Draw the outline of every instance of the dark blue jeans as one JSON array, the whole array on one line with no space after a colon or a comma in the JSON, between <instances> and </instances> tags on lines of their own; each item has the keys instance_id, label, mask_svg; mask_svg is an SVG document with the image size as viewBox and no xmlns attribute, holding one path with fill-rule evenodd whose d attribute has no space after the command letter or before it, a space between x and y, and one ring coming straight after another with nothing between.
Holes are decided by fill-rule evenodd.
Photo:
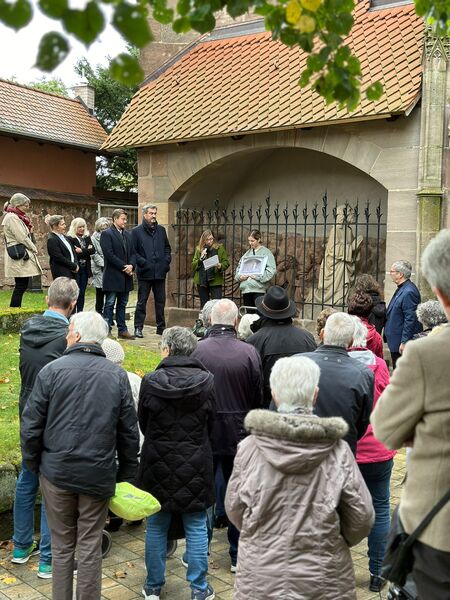
<instances>
[{"instance_id":1,"label":"dark blue jeans","mask_svg":"<svg viewBox=\"0 0 450 600\"><path fill-rule=\"evenodd\" d=\"M117 298L116 311L116 316L118 331L120 333L127 332L127 327L125 319L126 313L126 307L130 293L109 292L105 292L105 303L103 313L104 318L108 324L110 331L112 327L114 306Z\"/></svg>"},{"instance_id":2,"label":"dark blue jeans","mask_svg":"<svg viewBox=\"0 0 450 600\"><path fill-rule=\"evenodd\" d=\"M85 293L89 277L88 276L87 266L86 265L78 267L80 268L76 275L76 280L79 287L79 295L77 301L76 308L76 312L82 312L84 308L85 300Z\"/></svg>"},{"instance_id":3,"label":"dark blue jeans","mask_svg":"<svg viewBox=\"0 0 450 600\"><path fill-rule=\"evenodd\" d=\"M371 494L375 513L375 522L369 534L368 539L369 570L372 575L379 576L386 547L390 523L389 498L390 500L390 481L393 464L393 459L383 462L359 464L360 471Z\"/></svg>"}]
</instances>

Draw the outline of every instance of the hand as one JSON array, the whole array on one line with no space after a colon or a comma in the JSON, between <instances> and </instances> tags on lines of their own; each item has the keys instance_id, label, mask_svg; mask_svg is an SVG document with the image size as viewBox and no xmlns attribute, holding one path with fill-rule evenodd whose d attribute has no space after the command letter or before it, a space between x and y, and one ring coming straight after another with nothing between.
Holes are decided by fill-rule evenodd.
<instances>
[{"instance_id":1,"label":"hand","mask_svg":"<svg viewBox=\"0 0 450 600\"><path fill-rule=\"evenodd\" d=\"M123 270L127 275L132 275L133 270L133 266L131 265L126 265Z\"/></svg>"},{"instance_id":2,"label":"hand","mask_svg":"<svg viewBox=\"0 0 450 600\"><path fill-rule=\"evenodd\" d=\"M74 273L78 273L79 269L79 266L75 266L77 267L73 270Z\"/></svg>"},{"instance_id":3,"label":"hand","mask_svg":"<svg viewBox=\"0 0 450 600\"><path fill-rule=\"evenodd\" d=\"M204 260L207 254L207 249L205 249L207 248L203 249L200 256L200 260Z\"/></svg>"},{"instance_id":4,"label":"hand","mask_svg":"<svg viewBox=\"0 0 450 600\"><path fill-rule=\"evenodd\" d=\"M403 343L401 343L399 347L399 353L402 354L403 354L404 348L405 348L405 344Z\"/></svg>"},{"instance_id":5,"label":"hand","mask_svg":"<svg viewBox=\"0 0 450 600\"><path fill-rule=\"evenodd\" d=\"M87 248L88 250L93 248L93 245L89 245Z\"/></svg>"},{"instance_id":6,"label":"hand","mask_svg":"<svg viewBox=\"0 0 450 600\"><path fill-rule=\"evenodd\" d=\"M79 254L82 252L82 249L78 247L75 247L75 251L78 255Z\"/></svg>"},{"instance_id":7,"label":"hand","mask_svg":"<svg viewBox=\"0 0 450 600\"><path fill-rule=\"evenodd\" d=\"M221 270L222 269L222 265L219 263L217 266L216 264L217 270Z\"/></svg>"},{"instance_id":8,"label":"hand","mask_svg":"<svg viewBox=\"0 0 450 600\"><path fill-rule=\"evenodd\" d=\"M241 275L240 277L240 281L244 281L248 279L248 276L244 275Z\"/></svg>"}]
</instances>

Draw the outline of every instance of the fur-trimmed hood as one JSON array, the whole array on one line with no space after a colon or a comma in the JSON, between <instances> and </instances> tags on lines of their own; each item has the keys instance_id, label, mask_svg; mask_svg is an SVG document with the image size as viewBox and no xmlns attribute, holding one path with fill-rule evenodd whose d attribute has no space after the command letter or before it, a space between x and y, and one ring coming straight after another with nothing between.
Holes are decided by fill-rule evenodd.
<instances>
[{"instance_id":1,"label":"fur-trimmed hood","mask_svg":"<svg viewBox=\"0 0 450 600\"><path fill-rule=\"evenodd\" d=\"M316 468L326 458L333 448L348 432L348 424L340 417L322 418L312 415L289 413L279 413L267 410L253 410L248 413L245 420L245 427L253 437L258 448L273 467L287 473L302 473Z\"/></svg>"}]
</instances>

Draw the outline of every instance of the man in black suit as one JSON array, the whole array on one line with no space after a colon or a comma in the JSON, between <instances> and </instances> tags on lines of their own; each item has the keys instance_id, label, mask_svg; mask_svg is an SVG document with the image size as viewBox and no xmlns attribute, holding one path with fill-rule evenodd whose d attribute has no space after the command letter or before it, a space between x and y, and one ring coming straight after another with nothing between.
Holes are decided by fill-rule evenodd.
<instances>
[{"instance_id":1,"label":"man in black suit","mask_svg":"<svg viewBox=\"0 0 450 600\"><path fill-rule=\"evenodd\" d=\"M73 250L72 244L68 240L65 235L66 229L66 225L64 217L60 215L52 215L48 220L48 224L51 229L51 232L48 237L47 246L50 262L50 267L53 279L60 277L66 277L75 279L79 268L77 259Z\"/></svg>"},{"instance_id":2,"label":"man in black suit","mask_svg":"<svg viewBox=\"0 0 450 600\"><path fill-rule=\"evenodd\" d=\"M117 299L116 316L119 337L126 339L135 339L128 331L125 320L125 313L130 291L133 289L133 272L136 265L134 249L130 233L124 229L127 222L127 213L122 209L115 209L112 214L113 225L101 233L100 243L104 256L103 287L105 294L104 317L108 324L111 332L113 320L113 311L114 305Z\"/></svg>"}]
</instances>

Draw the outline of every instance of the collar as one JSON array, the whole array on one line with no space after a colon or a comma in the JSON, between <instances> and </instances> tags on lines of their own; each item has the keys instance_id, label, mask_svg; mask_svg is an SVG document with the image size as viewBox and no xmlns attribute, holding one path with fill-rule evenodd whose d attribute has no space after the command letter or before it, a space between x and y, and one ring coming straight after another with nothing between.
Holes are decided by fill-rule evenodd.
<instances>
[{"instance_id":1,"label":"collar","mask_svg":"<svg viewBox=\"0 0 450 600\"><path fill-rule=\"evenodd\" d=\"M216 337L223 336L232 337L230 336L236 337L236 330L232 325L227 325L215 324L208 329L208 337Z\"/></svg>"},{"instance_id":2,"label":"collar","mask_svg":"<svg viewBox=\"0 0 450 600\"><path fill-rule=\"evenodd\" d=\"M341 354L346 356L348 357L348 350L338 346L326 344L321 345L314 351L319 353L330 352L330 351L337 354Z\"/></svg>"},{"instance_id":3,"label":"collar","mask_svg":"<svg viewBox=\"0 0 450 600\"><path fill-rule=\"evenodd\" d=\"M65 350L64 355L73 353L74 352L80 352L89 353L101 356L106 357L105 353L100 345L95 343L84 343L80 342L72 345Z\"/></svg>"},{"instance_id":4,"label":"collar","mask_svg":"<svg viewBox=\"0 0 450 600\"><path fill-rule=\"evenodd\" d=\"M69 324L69 320L62 314L58 312L54 311L50 309L47 309L43 314L44 317L48 317L61 319L62 320L67 324Z\"/></svg>"}]
</instances>

